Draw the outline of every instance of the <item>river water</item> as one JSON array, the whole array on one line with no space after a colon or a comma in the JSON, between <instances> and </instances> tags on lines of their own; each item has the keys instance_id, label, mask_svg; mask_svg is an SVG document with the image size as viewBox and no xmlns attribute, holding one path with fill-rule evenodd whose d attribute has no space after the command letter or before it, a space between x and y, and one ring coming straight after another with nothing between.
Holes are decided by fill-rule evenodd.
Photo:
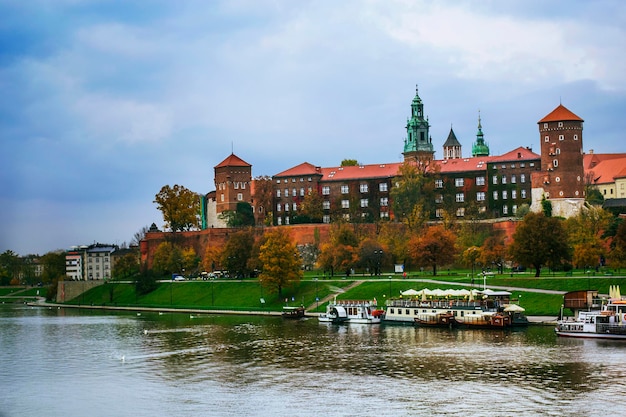
<instances>
[{"instance_id":1,"label":"river water","mask_svg":"<svg viewBox=\"0 0 626 417\"><path fill-rule=\"evenodd\" d=\"M567 415L598 416L626 414L626 344L622 342L557 339L550 327L536 326L514 331L428 329L396 325L331 325L318 323L315 318L293 321L270 317L210 315L194 317L187 314L125 313L18 306L0 306L0 343L2 363L0 381L0 417L169 416L442 416Z\"/></svg>"}]
</instances>

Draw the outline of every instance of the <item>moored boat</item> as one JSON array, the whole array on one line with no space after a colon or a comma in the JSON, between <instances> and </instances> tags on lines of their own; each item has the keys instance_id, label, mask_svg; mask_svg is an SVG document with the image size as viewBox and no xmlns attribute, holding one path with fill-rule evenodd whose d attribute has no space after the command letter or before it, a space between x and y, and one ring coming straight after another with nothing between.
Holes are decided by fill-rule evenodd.
<instances>
[{"instance_id":1,"label":"moored boat","mask_svg":"<svg viewBox=\"0 0 626 417\"><path fill-rule=\"evenodd\" d=\"M423 313L419 313L415 316L414 320L416 325L428 327L454 327L457 323L453 313L449 311L445 312L435 313L429 312Z\"/></svg>"},{"instance_id":2,"label":"moored boat","mask_svg":"<svg viewBox=\"0 0 626 417\"><path fill-rule=\"evenodd\" d=\"M299 319L305 317L305 311L304 307L300 306L301 307L296 307L284 306L283 309L282 313L282 317L286 319Z\"/></svg>"},{"instance_id":3,"label":"moored boat","mask_svg":"<svg viewBox=\"0 0 626 417\"><path fill-rule=\"evenodd\" d=\"M451 313L456 324L464 323L464 327L503 327L524 326L528 325L528 321L523 312L526 310L517 304L512 304L510 299L511 293L506 291L481 290L431 290L425 289L420 291L408 290L402 293L403 298L387 300L384 321L388 323L411 323L422 324L418 317L430 318L442 314ZM491 320L496 313L498 316ZM469 319L463 319L469 315Z\"/></svg>"},{"instance_id":4,"label":"moored boat","mask_svg":"<svg viewBox=\"0 0 626 417\"><path fill-rule=\"evenodd\" d=\"M611 339L618 340L626 340L626 300L618 299L609 299L608 302L601 304L600 309L588 311L580 311L575 319L563 319L556 322L555 333L560 337L583 338Z\"/></svg>"},{"instance_id":5,"label":"moored boat","mask_svg":"<svg viewBox=\"0 0 626 417\"><path fill-rule=\"evenodd\" d=\"M372 301L366 300L336 300L329 303L325 313L320 314L319 319L320 322L328 322L337 324L342 323L377 324L381 323L384 311L377 308L376 298Z\"/></svg>"}]
</instances>

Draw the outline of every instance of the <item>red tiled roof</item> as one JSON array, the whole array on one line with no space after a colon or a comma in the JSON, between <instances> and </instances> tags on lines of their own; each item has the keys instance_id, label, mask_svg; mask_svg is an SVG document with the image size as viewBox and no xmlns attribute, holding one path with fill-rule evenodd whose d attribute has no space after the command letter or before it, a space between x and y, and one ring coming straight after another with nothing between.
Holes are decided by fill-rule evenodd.
<instances>
[{"instance_id":1,"label":"red tiled roof","mask_svg":"<svg viewBox=\"0 0 626 417\"><path fill-rule=\"evenodd\" d=\"M554 110L538 122L539 123L557 121L580 121L582 122L585 121L561 104L560 103Z\"/></svg>"},{"instance_id":2,"label":"red tiled roof","mask_svg":"<svg viewBox=\"0 0 626 417\"><path fill-rule=\"evenodd\" d=\"M296 176L304 176L308 175L321 174L321 168L315 166L307 162L305 162L293 167L288 169L282 172L275 175L275 177Z\"/></svg>"},{"instance_id":3,"label":"red tiled roof","mask_svg":"<svg viewBox=\"0 0 626 417\"><path fill-rule=\"evenodd\" d=\"M480 157L448 159L433 162L439 166L441 173L470 172L471 171L483 171L487 169L487 164L493 161L494 157L492 156L478 156Z\"/></svg>"},{"instance_id":4,"label":"red tiled roof","mask_svg":"<svg viewBox=\"0 0 626 417\"><path fill-rule=\"evenodd\" d=\"M496 156L493 157L493 162L511 162L519 160L520 161L541 159L540 155L533 152L532 150L525 147L519 147L502 155Z\"/></svg>"},{"instance_id":5,"label":"red tiled roof","mask_svg":"<svg viewBox=\"0 0 626 417\"><path fill-rule=\"evenodd\" d=\"M321 168L321 171L323 175L322 180L336 180L334 181L373 178L388 178L396 176L402 163L397 162L395 163L389 163L353 166Z\"/></svg>"},{"instance_id":6,"label":"red tiled roof","mask_svg":"<svg viewBox=\"0 0 626 417\"><path fill-rule=\"evenodd\" d=\"M622 178L626 178L626 157L622 153L622 158L610 158L602 159L600 155L596 155L600 157L600 161L592 168L585 168L585 174L593 173L591 180L592 184L596 185L613 183L617 179ZM612 154L604 154L608 156Z\"/></svg>"},{"instance_id":7,"label":"red tiled roof","mask_svg":"<svg viewBox=\"0 0 626 417\"><path fill-rule=\"evenodd\" d=\"M626 158L626 153L605 154L587 153L583 155L583 166L585 170L589 170L594 168L600 162L612 159L619 159Z\"/></svg>"},{"instance_id":8,"label":"red tiled roof","mask_svg":"<svg viewBox=\"0 0 626 417\"><path fill-rule=\"evenodd\" d=\"M244 161L233 153L227 157L227 158L213 168L216 168L230 166L251 166L251 165Z\"/></svg>"}]
</instances>

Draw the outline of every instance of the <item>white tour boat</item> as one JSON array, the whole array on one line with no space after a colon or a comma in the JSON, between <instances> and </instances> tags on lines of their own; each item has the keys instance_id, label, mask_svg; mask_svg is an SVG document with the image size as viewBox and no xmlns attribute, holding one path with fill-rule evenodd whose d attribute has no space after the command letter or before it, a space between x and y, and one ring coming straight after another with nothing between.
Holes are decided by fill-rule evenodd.
<instances>
[{"instance_id":1,"label":"white tour boat","mask_svg":"<svg viewBox=\"0 0 626 417\"><path fill-rule=\"evenodd\" d=\"M384 311L377 309L377 303L375 298L373 301L353 300L335 300L329 303L325 313L319 315L319 322L342 323L376 324L380 323Z\"/></svg>"},{"instance_id":2,"label":"white tour boat","mask_svg":"<svg viewBox=\"0 0 626 417\"><path fill-rule=\"evenodd\" d=\"M576 319L567 319L559 320L555 329L557 336L562 337L611 339L626 340L626 300L618 299L609 299L599 310L585 311L579 311Z\"/></svg>"}]
</instances>

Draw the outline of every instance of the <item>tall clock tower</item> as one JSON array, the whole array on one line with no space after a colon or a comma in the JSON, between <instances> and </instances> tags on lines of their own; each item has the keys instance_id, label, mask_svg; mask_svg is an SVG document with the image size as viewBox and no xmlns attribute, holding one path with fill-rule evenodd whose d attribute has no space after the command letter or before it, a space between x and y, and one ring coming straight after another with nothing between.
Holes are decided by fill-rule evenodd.
<instances>
[{"instance_id":1,"label":"tall clock tower","mask_svg":"<svg viewBox=\"0 0 626 417\"><path fill-rule=\"evenodd\" d=\"M429 124L428 119L424 117L423 104L418 92L416 85L416 93L411 104L411 115L406 124L407 136L404 141L404 151L403 153L405 162L417 162L427 164L434 159L434 151L432 143L432 139L429 135Z\"/></svg>"}]
</instances>

